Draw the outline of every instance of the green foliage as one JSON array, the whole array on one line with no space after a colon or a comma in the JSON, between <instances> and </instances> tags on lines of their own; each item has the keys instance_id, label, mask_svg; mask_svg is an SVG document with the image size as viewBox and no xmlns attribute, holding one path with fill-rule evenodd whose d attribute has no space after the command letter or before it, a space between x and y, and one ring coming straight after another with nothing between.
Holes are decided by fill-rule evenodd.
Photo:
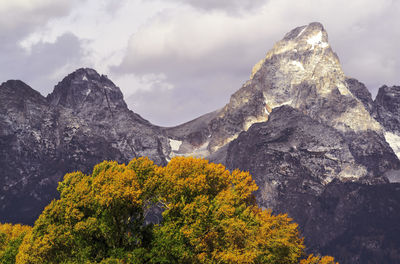
<instances>
[{"instance_id":1,"label":"green foliage","mask_svg":"<svg viewBox=\"0 0 400 264\"><path fill-rule=\"evenodd\" d=\"M284 215L273 216L267 211L262 211L256 204L252 192L258 188L248 173L237 171L230 173L223 166L209 163L205 160L190 158L174 158L165 168L159 168L158 181L160 200L165 208L162 224L155 226L154 231L155 238L153 242L152 255L151 260L156 263L296 263L301 255L304 247L303 242L299 237L297 225Z\"/></svg>"},{"instance_id":2,"label":"green foliage","mask_svg":"<svg viewBox=\"0 0 400 264\"><path fill-rule=\"evenodd\" d=\"M159 167L146 158L134 159L127 165L106 161L95 166L91 175L85 175L80 172L68 173L59 185L60 198L51 202L36 221L32 231L18 238L19 253L16 258L17 263L134 263L164 264L171 263L298 263L304 249L303 241L299 235L297 225L285 215L272 215L269 211L261 210L256 204L253 193L257 188L249 173L238 171L229 172L224 166L210 163L202 159L176 157L166 167ZM156 225L145 224L145 217L156 205L164 210L162 222ZM0 232L0 250L4 243ZM14 261L16 251L12 254Z\"/></svg>"},{"instance_id":3,"label":"green foliage","mask_svg":"<svg viewBox=\"0 0 400 264\"><path fill-rule=\"evenodd\" d=\"M30 241L25 244L18 257L19 263L83 263L87 261L98 262L108 258L125 259L129 257L128 252L143 247L144 236L150 234L148 227L144 225L142 188L140 182L143 175L138 174L130 167L135 167L135 162L148 164L150 168L154 165L146 159L139 159L133 161L129 166L121 165L115 162L106 161L96 165L91 176L78 172L67 174L64 179L59 185L60 199L53 201L46 208L35 223Z\"/></svg>"},{"instance_id":4,"label":"green foliage","mask_svg":"<svg viewBox=\"0 0 400 264\"><path fill-rule=\"evenodd\" d=\"M0 263L5 264L14 264L15 262L16 256L18 253L19 248L22 242L25 235L31 231L31 227L17 224L18 225L4 224L0 224Z\"/></svg>"}]
</instances>

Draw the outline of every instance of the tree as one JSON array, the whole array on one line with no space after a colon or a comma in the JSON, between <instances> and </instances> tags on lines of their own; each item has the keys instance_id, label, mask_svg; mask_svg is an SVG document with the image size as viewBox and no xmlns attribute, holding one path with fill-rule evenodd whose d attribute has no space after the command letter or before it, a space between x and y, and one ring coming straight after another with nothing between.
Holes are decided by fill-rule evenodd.
<instances>
[{"instance_id":1,"label":"tree","mask_svg":"<svg viewBox=\"0 0 400 264\"><path fill-rule=\"evenodd\" d=\"M18 263L75 263L98 262L108 259L110 260L127 259L135 252L140 252L145 247L149 230L143 224L144 202L143 198L144 178L141 172L147 173L154 170L154 164L146 158L133 160L128 166L121 165L116 162L105 161L95 166L92 174L88 175L78 172L67 174L59 185L60 199L52 201L46 208L35 223L31 236L25 240L17 257Z\"/></svg>"},{"instance_id":2,"label":"tree","mask_svg":"<svg viewBox=\"0 0 400 264\"><path fill-rule=\"evenodd\" d=\"M157 192L165 210L162 223L154 228L154 238L151 259L155 263L297 263L304 249L303 241L299 236L296 224L285 215L274 216L268 211L261 210L256 204L252 193L258 188L248 173L236 170L231 173L226 170L224 166L210 163L204 159L186 158L179 157L171 160L166 167L158 169L158 180L153 182L158 186Z\"/></svg>"},{"instance_id":3,"label":"tree","mask_svg":"<svg viewBox=\"0 0 400 264\"><path fill-rule=\"evenodd\" d=\"M211 163L203 159L176 157L171 160L167 166L159 167L146 158L134 159L127 165L109 161L102 162L94 167L92 174L88 175L78 172L67 174L59 185L60 198L51 202L45 209L36 222L31 232L26 233L16 258L17 263L101 263L105 264L134 263L183 263L266 263L285 264L298 263L300 258L304 253L303 239L299 236L297 225L285 215L272 215L270 211L258 208L253 193L258 188L249 173L236 170L231 172L221 165ZM162 220L158 225L146 224L144 216L158 206L163 209ZM300 264L333 264L322 258L315 262L312 256Z\"/></svg>"}]
</instances>

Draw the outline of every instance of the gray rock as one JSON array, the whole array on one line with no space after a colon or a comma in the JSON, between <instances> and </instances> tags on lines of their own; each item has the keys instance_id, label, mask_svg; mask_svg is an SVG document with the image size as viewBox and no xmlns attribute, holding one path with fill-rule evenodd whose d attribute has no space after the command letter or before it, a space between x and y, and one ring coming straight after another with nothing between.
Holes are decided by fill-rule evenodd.
<instances>
[{"instance_id":1,"label":"gray rock","mask_svg":"<svg viewBox=\"0 0 400 264\"><path fill-rule=\"evenodd\" d=\"M384 126L386 130L400 135L400 86L394 86L390 87L386 86L382 86L379 90L377 95L375 99L375 104L377 115L377 120Z\"/></svg>"},{"instance_id":2,"label":"gray rock","mask_svg":"<svg viewBox=\"0 0 400 264\"><path fill-rule=\"evenodd\" d=\"M353 78L346 78L346 82L348 87L350 91L355 97L361 101L370 114L375 116L375 109L371 94L364 84Z\"/></svg>"},{"instance_id":3,"label":"gray rock","mask_svg":"<svg viewBox=\"0 0 400 264\"><path fill-rule=\"evenodd\" d=\"M197 148L206 146L208 152L202 152L203 156L209 156L237 137L241 131L245 131L254 123L267 121L270 112L275 108L283 105L287 105L300 110L316 120L323 122L344 132L364 132L370 130L382 134L382 128L376 120L370 114L372 100L369 93L363 85L356 80L347 78L343 72L338 58L328 43L328 35L321 23L312 23L306 26L299 27L291 31L268 52L265 58L255 65L249 80L237 92L232 95L228 104L219 111L175 128L166 130L169 136L183 141L183 145L191 146L174 153L178 155L190 155L195 154ZM192 136L196 135L197 140L193 144L179 132L190 126ZM202 122L198 129L193 125Z\"/></svg>"},{"instance_id":4,"label":"gray rock","mask_svg":"<svg viewBox=\"0 0 400 264\"><path fill-rule=\"evenodd\" d=\"M122 93L107 77L101 76L92 69L80 69L64 78L46 99L21 81L8 81L0 86L0 167L2 171L2 179L0 189L0 222L19 222L32 224L42 210L56 195L56 188L58 183L66 173L79 170L89 174L94 165L104 160L116 160L122 163L128 163L133 157L147 156L159 164L164 165L171 150L168 140L161 128L153 125L128 109L123 99Z\"/></svg>"},{"instance_id":5,"label":"gray rock","mask_svg":"<svg viewBox=\"0 0 400 264\"><path fill-rule=\"evenodd\" d=\"M229 144L227 153L226 164L229 169L238 169L250 172L259 187L256 195L257 203L265 208L270 208L276 213L286 213L299 224L309 252L333 255L342 263L396 263L400 261L400 229L397 224L400 219L400 184L389 184L383 174L399 167L399 161L388 144L383 144L381 136L369 130L367 134L345 134L334 128L311 118L303 113L288 106L283 106L273 110L267 122L255 124L246 132L242 132L239 137Z\"/></svg>"}]
</instances>

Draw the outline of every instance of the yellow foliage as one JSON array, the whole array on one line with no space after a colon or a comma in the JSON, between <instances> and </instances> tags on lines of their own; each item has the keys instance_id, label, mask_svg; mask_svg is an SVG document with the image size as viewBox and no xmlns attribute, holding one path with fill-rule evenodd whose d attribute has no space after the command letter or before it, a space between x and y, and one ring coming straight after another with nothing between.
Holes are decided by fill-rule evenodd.
<instances>
[{"instance_id":1,"label":"yellow foliage","mask_svg":"<svg viewBox=\"0 0 400 264\"><path fill-rule=\"evenodd\" d=\"M162 225L156 227L155 232L161 236L175 239L174 245L177 253L174 257L178 263L275 263L296 264L304 249L303 240L299 238L297 225L285 215L272 216L270 212L261 210L256 204L252 193L258 188L249 173L236 170L231 173L223 166L211 163L202 159L176 157L172 159L166 167L158 169L158 182L161 199L165 205L164 220ZM163 254L160 249L156 249L156 254ZM163 257L168 259L168 256L158 256ZM178 235L168 233L173 232Z\"/></svg>"},{"instance_id":2,"label":"yellow foliage","mask_svg":"<svg viewBox=\"0 0 400 264\"><path fill-rule=\"evenodd\" d=\"M59 185L60 199L52 201L46 208L35 223L32 235L24 240L17 259L18 263L59 263L63 261L82 262L83 260L96 262L109 257L113 250L132 249L139 246L140 241L139 232L143 227L142 188L139 183L138 175L129 167L134 165L134 161L128 166L111 161L105 161L95 166L91 175L85 175L79 171L65 175L64 179ZM148 159L137 159L138 163L148 163Z\"/></svg>"},{"instance_id":3,"label":"yellow foliage","mask_svg":"<svg viewBox=\"0 0 400 264\"><path fill-rule=\"evenodd\" d=\"M0 224L0 263L8 264L9 263L15 263L15 259L23 239L30 234L32 228L30 226L26 226L18 224L14 225L9 224Z\"/></svg>"},{"instance_id":4,"label":"yellow foliage","mask_svg":"<svg viewBox=\"0 0 400 264\"><path fill-rule=\"evenodd\" d=\"M324 257L319 256L315 256L312 254L310 254L307 259L304 259L300 261L300 264L340 264L337 262L335 262L333 257L329 256L322 256Z\"/></svg>"},{"instance_id":5,"label":"yellow foliage","mask_svg":"<svg viewBox=\"0 0 400 264\"><path fill-rule=\"evenodd\" d=\"M23 235L29 232L32 228L29 226L17 224L15 225L7 223L3 224L0 223L0 234L4 235L5 239L1 241L0 242L0 252L9 241L14 240Z\"/></svg>"},{"instance_id":6,"label":"yellow foliage","mask_svg":"<svg viewBox=\"0 0 400 264\"><path fill-rule=\"evenodd\" d=\"M303 240L299 234L297 225L286 215L272 215L270 211L258 208L253 194L257 187L250 174L237 170L230 172L223 165L210 163L203 159L175 157L164 167L155 166L148 158L135 159L126 165L111 161L105 161L95 166L91 175L86 175L81 172L68 173L59 185L60 199L51 202L36 221L32 231L27 232L20 247L16 260L19 264L66 263L193 263L296 264L304 252ZM160 224L154 226L145 224L144 215L155 205L163 207L163 218ZM300 264L335 264L332 257L315 257L311 255L306 260L302 260ZM8 230L12 227L4 225L0 229ZM13 231L7 231L11 238Z\"/></svg>"}]
</instances>

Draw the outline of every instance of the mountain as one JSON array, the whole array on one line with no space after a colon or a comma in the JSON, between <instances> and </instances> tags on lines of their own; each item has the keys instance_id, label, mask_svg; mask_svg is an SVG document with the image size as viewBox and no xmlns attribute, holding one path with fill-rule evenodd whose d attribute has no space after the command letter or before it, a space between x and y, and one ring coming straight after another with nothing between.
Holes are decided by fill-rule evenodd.
<instances>
[{"instance_id":1,"label":"mountain","mask_svg":"<svg viewBox=\"0 0 400 264\"><path fill-rule=\"evenodd\" d=\"M106 76L100 75L92 69L79 69L64 78L46 98L21 81L7 81L0 86L0 166L2 173L0 193L1 206L0 211L0 222L19 222L32 224L42 210L56 195L56 186L65 173L72 172L78 170L88 173L93 166L103 160L116 160L120 162L127 162L137 156L147 156L159 164L166 164L166 156L170 151L170 146L166 137L161 130L128 109L125 103L121 92Z\"/></svg>"},{"instance_id":2,"label":"mountain","mask_svg":"<svg viewBox=\"0 0 400 264\"><path fill-rule=\"evenodd\" d=\"M364 103L370 103L367 89L355 80L348 79L343 72L337 56L330 47L327 34L323 27L320 23L312 23L307 26L299 27L291 31L268 52L265 58L255 65L249 81L231 97L230 101L223 109L183 125L165 130L167 134L176 139L182 141L182 149L175 152L177 154L190 154L195 150L207 148L208 154L212 154L237 137L239 133L246 130L254 123L267 121L271 110L282 105L287 105L300 110L318 121L323 122L343 132L350 132L381 131L381 126L370 114ZM352 91L358 91L353 95Z\"/></svg>"},{"instance_id":3,"label":"mountain","mask_svg":"<svg viewBox=\"0 0 400 264\"><path fill-rule=\"evenodd\" d=\"M275 213L287 213L299 224L310 252L334 255L340 263L395 263L399 262L400 228L400 183L388 183L388 178L378 172L384 169L376 161L381 161L398 168L398 160L388 149L388 144L382 145L376 134L372 133L361 142L353 142L338 130L311 118L300 111L288 106L282 106L272 111L269 121L255 124L247 131L242 133L229 145L226 165L231 169L239 169L250 172L259 187L256 195L259 205L265 208L272 208ZM368 155L372 163L368 166L363 165L364 157L359 158L356 153L373 148L376 152L374 157Z\"/></svg>"},{"instance_id":4,"label":"mountain","mask_svg":"<svg viewBox=\"0 0 400 264\"><path fill-rule=\"evenodd\" d=\"M344 74L337 56L328 42L328 34L319 22L293 29L285 35L252 70L250 78L230 99L224 107L178 126L168 128L155 126L127 108L120 90L106 77L91 69L79 69L63 79L46 98L21 81L7 81L0 86L0 167L3 172L0 190L0 221L32 223L45 205L56 196L57 183L65 173L80 169L87 174L93 165L105 159L126 162L135 157L148 156L158 164L164 164L174 156L200 156L225 165L231 170L238 168L250 172L259 187L255 197L260 206L272 209L274 213L286 213L298 223L311 252L333 255L342 263L400 263L400 160L400 87L381 87L375 101L363 83Z\"/></svg>"}]
</instances>

